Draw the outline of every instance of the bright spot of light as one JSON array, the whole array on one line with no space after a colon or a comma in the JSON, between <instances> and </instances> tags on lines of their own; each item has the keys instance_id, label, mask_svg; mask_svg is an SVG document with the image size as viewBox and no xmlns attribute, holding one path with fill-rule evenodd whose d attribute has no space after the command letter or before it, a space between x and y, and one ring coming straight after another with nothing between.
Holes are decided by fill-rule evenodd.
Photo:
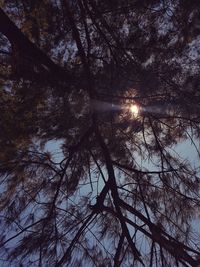
<instances>
[{"instance_id":1,"label":"bright spot of light","mask_svg":"<svg viewBox=\"0 0 200 267\"><path fill-rule=\"evenodd\" d=\"M139 107L137 105L133 104L130 106L130 112L135 116L133 117L137 117L139 113Z\"/></svg>"}]
</instances>

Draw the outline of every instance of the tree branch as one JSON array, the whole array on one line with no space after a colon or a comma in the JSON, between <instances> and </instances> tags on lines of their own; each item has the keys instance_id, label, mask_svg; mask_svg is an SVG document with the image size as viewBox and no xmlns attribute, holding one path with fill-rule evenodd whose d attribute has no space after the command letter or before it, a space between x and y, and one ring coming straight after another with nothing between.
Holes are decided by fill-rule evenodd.
<instances>
[{"instance_id":1,"label":"tree branch","mask_svg":"<svg viewBox=\"0 0 200 267\"><path fill-rule=\"evenodd\" d=\"M30 41L12 21L0 7L0 32L7 37L12 46L13 50L17 51L21 57L25 56L31 59L32 62L39 63L47 68L51 74L54 74L54 77L61 79L67 82L72 82L72 77L70 73L63 69L52 61L48 56L33 43Z\"/></svg>"}]
</instances>

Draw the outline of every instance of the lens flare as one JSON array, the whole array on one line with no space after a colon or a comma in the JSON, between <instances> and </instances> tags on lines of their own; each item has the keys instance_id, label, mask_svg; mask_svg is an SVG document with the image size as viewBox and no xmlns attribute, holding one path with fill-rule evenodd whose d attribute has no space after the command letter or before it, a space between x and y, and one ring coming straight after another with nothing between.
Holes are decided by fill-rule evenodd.
<instances>
[{"instance_id":1,"label":"lens flare","mask_svg":"<svg viewBox=\"0 0 200 267\"><path fill-rule=\"evenodd\" d=\"M137 117L139 113L139 107L136 105L134 104L130 106L130 112L134 115L132 116Z\"/></svg>"}]
</instances>

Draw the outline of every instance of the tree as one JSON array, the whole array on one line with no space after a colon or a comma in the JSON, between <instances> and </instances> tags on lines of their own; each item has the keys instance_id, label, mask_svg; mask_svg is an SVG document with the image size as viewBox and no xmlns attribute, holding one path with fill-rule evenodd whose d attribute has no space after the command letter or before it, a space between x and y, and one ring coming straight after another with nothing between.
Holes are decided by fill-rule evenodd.
<instances>
[{"instance_id":1,"label":"tree","mask_svg":"<svg viewBox=\"0 0 200 267\"><path fill-rule=\"evenodd\" d=\"M0 247L2 266L158 266L196 266L200 265L199 238L194 221L199 217L199 167L197 162L186 161L175 151L181 142L190 142L199 157L198 139L200 132L199 124L200 90L198 49L200 34L199 1L163 1L159 0L133 1L56 0L46 1L1 1L0 18L0 56L1 60L0 73L1 87L0 138L1 148L0 155L1 191L0 202L1 218ZM132 114L129 108L132 103L139 107L139 114ZM59 149L59 156L55 156L51 143Z\"/></svg>"}]
</instances>

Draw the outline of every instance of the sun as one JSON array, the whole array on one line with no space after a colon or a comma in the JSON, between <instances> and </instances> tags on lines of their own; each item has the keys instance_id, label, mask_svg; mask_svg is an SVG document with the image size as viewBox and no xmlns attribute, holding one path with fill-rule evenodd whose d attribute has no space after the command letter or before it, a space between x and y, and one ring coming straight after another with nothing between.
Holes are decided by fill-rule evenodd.
<instances>
[{"instance_id":1,"label":"sun","mask_svg":"<svg viewBox=\"0 0 200 267\"><path fill-rule=\"evenodd\" d=\"M130 111L134 117L137 117L139 113L139 107L137 105L133 104L132 104L129 109L130 109Z\"/></svg>"}]
</instances>

